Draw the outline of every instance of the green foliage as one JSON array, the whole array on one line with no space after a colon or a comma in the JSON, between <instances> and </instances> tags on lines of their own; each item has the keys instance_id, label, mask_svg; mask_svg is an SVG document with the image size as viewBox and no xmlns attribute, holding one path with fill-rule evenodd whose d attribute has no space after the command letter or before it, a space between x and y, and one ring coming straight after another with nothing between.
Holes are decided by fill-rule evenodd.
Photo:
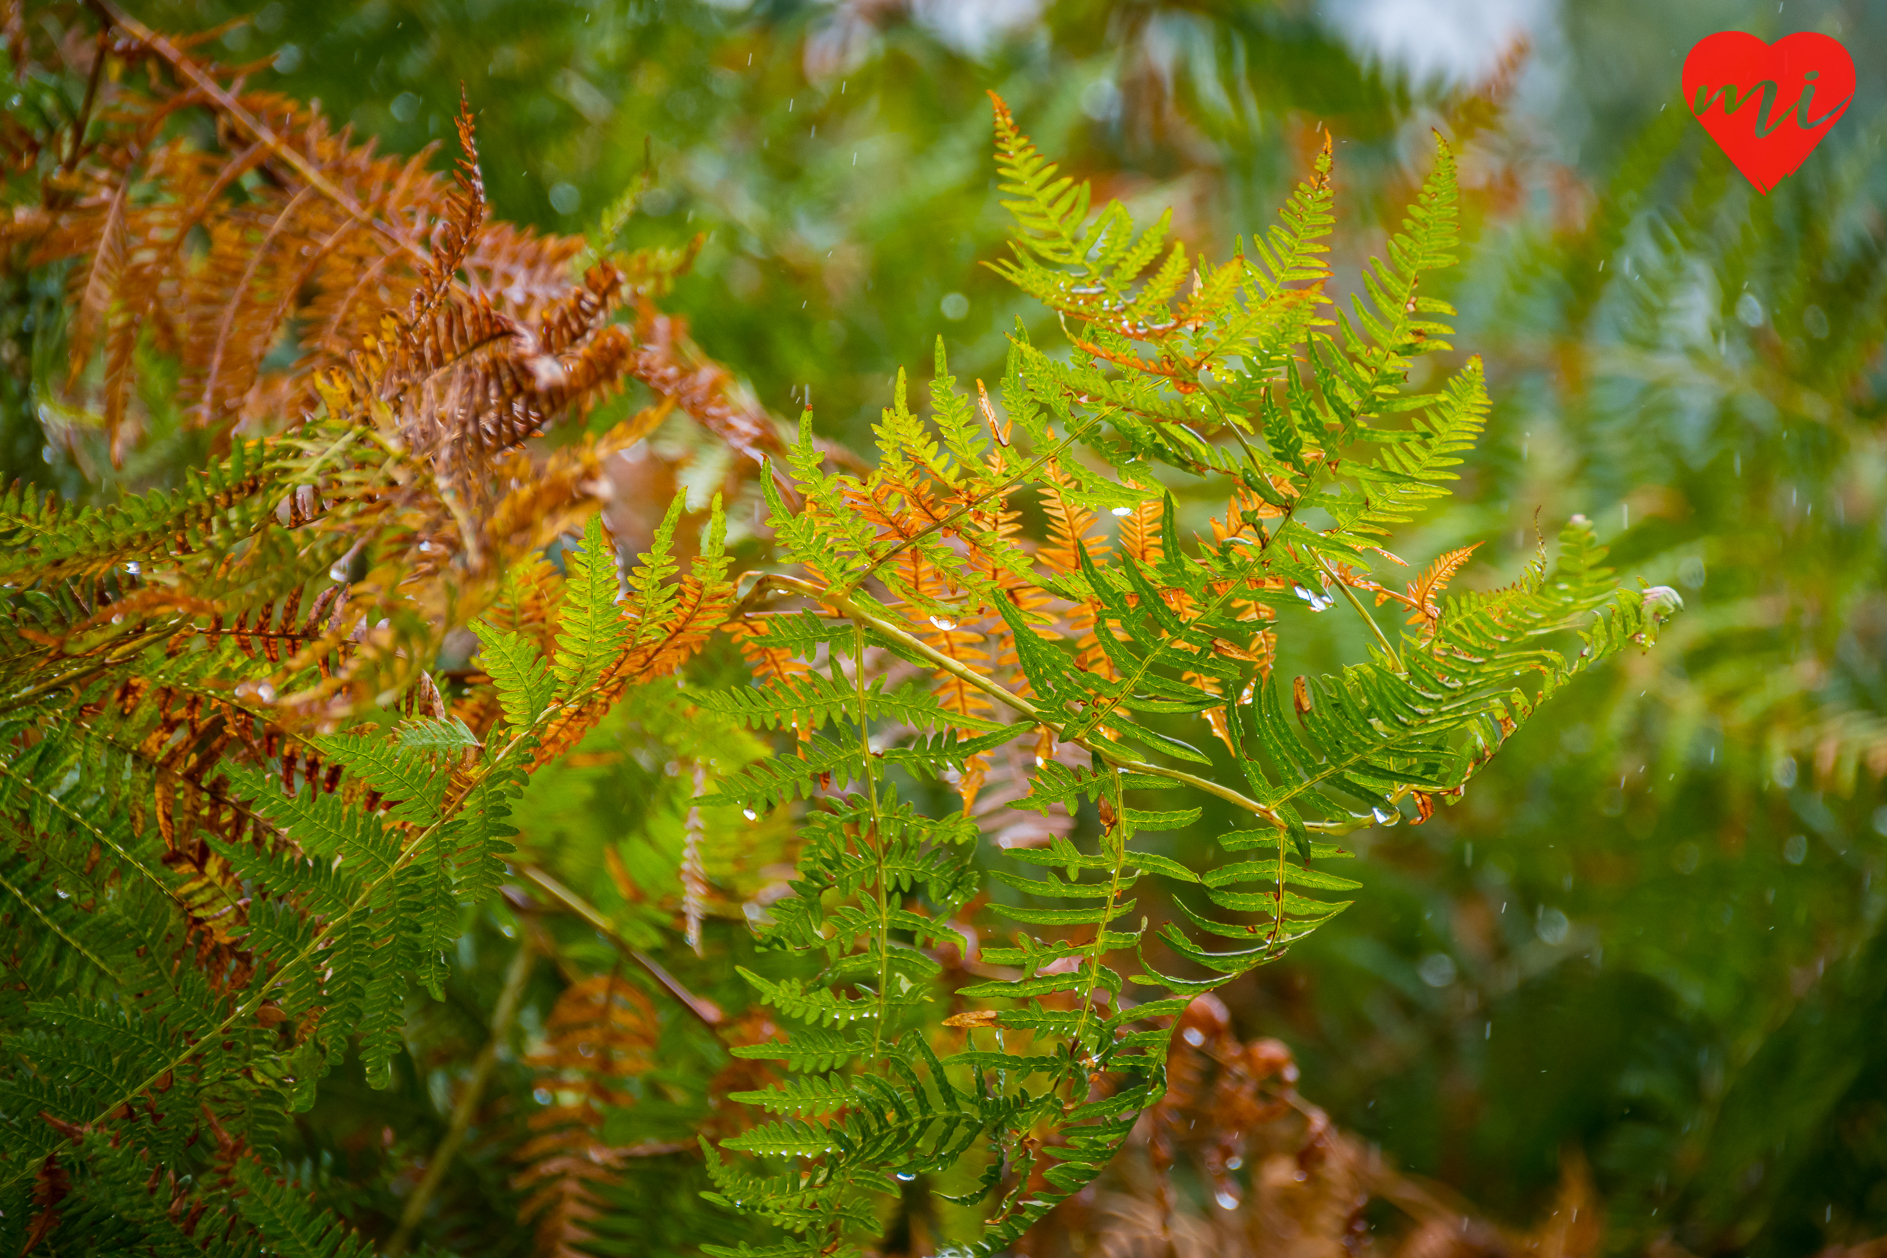
<instances>
[{"instance_id":1,"label":"green foliage","mask_svg":"<svg viewBox=\"0 0 1887 1258\"><path fill-rule=\"evenodd\" d=\"M802 664L708 704L728 717L799 730L798 758L759 762L726 782L714 799L764 810L804 797L794 895L772 905L762 942L820 964L808 978L742 973L785 1025L785 1043L737 1050L811 1075L741 1096L780 1117L721 1142L721 1150L802 1163L801 1174L754 1173L709 1151L714 1203L747 1211L801 1239L767 1253L856 1253L871 1242L901 1182L924 1176L955 1209L944 1235L970 1253L995 1253L1099 1173L1164 1086L1165 1016L1270 960L1349 904L1325 897L1360 886L1313 864L1345 853L1310 836L1344 834L1450 795L1572 675L1653 634L1666 602L1614 589L1587 524L1569 526L1550 575L1542 558L1515 587L1460 597L1393 646L1358 600L1363 550L1442 494L1486 407L1478 362L1428 394L1400 388L1414 358L1443 346L1445 303L1415 294L1423 275L1452 260L1455 172L1445 146L1353 323L1322 333L1319 241L1331 225L1328 151L1261 256L1190 268L1179 246L1160 263L1164 222L1139 235L1118 203L1090 216L1087 188L1059 179L996 102L998 162L1021 232L1003 273L1076 328L1066 361L1014 336L999 418L985 397L981 426L939 356L932 425L910 412L902 380L878 430L882 460L868 476L825 470L804 422L791 458L798 513L771 490L783 554L817 579L762 578L830 617L823 633L800 612L754 618L755 644L785 617ZM962 949L964 908L978 892L977 828L963 815L929 817L903 798L926 777L957 780L970 810L981 766L915 734L940 723L993 748L1035 727L1037 769L1020 809L1097 807L1101 825L1092 843L1010 852L1035 875L988 869L992 912L1022 927L1013 946L980 950L1001 977L948 987L955 1012L936 1030L940 944ZM1316 613L1332 606L1336 586L1375 636L1368 659L1295 686L1301 733L1283 716L1270 667L1279 615L1259 594L1290 589ZM1147 792L1182 789L1231 802L1256 825L1221 836L1225 852L1276 851L1200 873L1139 844L1197 821L1198 806L1148 806ZM1209 911L1178 903L1186 924L1244 947L1210 950L1174 921L1157 938L1188 976L1146 964L1148 917L1136 907L1148 873L1202 886ZM1215 480L1235 495L1211 542L1187 546L1160 472ZM939 703L897 702L871 674L874 646L930 670ZM1215 731L1249 795L1176 766L1225 763L1172 733L1182 717ZM1033 489L1062 527L1038 548L1018 544L1008 502ZM1116 549L1087 531L1090 503L1135 519ZM1046 756L1056 742L1086 754L1074 766ZM1012 710L1023 724L1005 730L982 713ZM1139 972L1122 975L1116 958L1138 954Z\"/></svg>"}]
</instances>

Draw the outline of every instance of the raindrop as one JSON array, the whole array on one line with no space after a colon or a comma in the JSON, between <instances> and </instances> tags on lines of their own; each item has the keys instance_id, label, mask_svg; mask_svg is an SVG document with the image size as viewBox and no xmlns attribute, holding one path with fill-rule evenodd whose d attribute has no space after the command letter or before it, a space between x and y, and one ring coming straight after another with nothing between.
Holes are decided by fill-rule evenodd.
<instances>
[{"instance_id":1,"label":"raindrop","mask_svg":"<svg viewBox=\"0 0 1887 1258\"><path fill-rule=\"evenodd\" d=\"M914 1173L904 1172L898 1172L894 1174L894 1178L901 1183L907 1183L912 1182L917 1178Z\"/></svg>"},{"instance_id":2,"label":"raindrop","mask_svg":"<svg viewBox=\"0 0 1887 1258\"><path fill-rule=\"evenodd\" d=\"M136 576L141 574L141 567L138 562L133 561L125 564L125 569L128 574Z\"/></svg>"},{"instance_id":3,"label":"raindrop","mask_svg":"<svg viewBox=\"0 0 1887 1258\"><path fill-rule=\"evenodd\" d=\"M1197 1047L1203 1045L1205 1038L1202 1032L1197 1027L1188 1027L1182 1034L1188 1044Z\"/></svg>"},{"instance_id":4,"label":"raindrop","mask_svg":"<svg viewBox=\"0 0 1887 1258\"><path fill-rule=\"evenodd\" d=\"M1230 1191L1221 1189L1214 1198L1221 1208L1229 1211L1237 1208L1239 1204L1239 1197Z\"/></svg>"},{"instance_id":5,"label":"raindrop","mask_svg":"<svg viewBox=\"0 0 1887 1258\"><path fill-rule=\"evenodd\" d=\"M742 811L744 816L749 821L757 820L757 813L752 808L747 808Z\"/></svg>"},{"instance_id":6,"label":"raindrop","mask_svg":"<svg viewBox=\"0 0 1887 1258\"><path fill-rule=\"evenodd\" d=\"M337 583L347 580L347 569L344 563L337 561L328 571L329 578Z\"/></svg>"},{"instance_id":7,"label":"raindrop","mask_svg":"<svg viewBox=\"0 0 1887 1258\"><path fill-rule=\"evenodd\" d=\"M1377 824L1385 826L1392 826L1398 824L1402 818L1399 810L1380 807L1372 809L1372 815Z\"/></svg>"},{"instance_id":8,"label":"raindrop","mask_svg":"<svg viewBox=\"0 0 1887 1258\"><path fill-rule=\"evenodd\" d=\"M1112 514L1117 517L1125 517L1132 514L1133 509L1129 507L1121 506L1112 509Z\"/></svg>"},{"instance_id":9,"label":"raindrop","mask_svg":"<svg viewBox=\"0 0 1887 1258\"><path fill-rule=\"evenodd\" d=\"M255 689L256 696L262 703L270 703L274 701L277 692L273 686L267 682L262 682Z\"/></svg>"},{"instance_id":10,"label":"raindrop","mask_svg":"<svg viewBox=\"0 0 1887 1258\"><path fill-rule=\"evenodd\" d=\"M947 631L954 630L957 626L956 622L946 618L931 616L930 621L938 630Z\"/></svg>"},{"instance_id":11,"label":"raindrop","mask_svg":"<svg viewBox=\"0 0 1887 1258\"><path fill-rule=\"evenodd\" d=\"M1242 1156L1234 1155L1227 1159L1226 1165L1229 1170L1238 1170L1243 1166L1244 1162Z\"/></svg>"}]
</instances>

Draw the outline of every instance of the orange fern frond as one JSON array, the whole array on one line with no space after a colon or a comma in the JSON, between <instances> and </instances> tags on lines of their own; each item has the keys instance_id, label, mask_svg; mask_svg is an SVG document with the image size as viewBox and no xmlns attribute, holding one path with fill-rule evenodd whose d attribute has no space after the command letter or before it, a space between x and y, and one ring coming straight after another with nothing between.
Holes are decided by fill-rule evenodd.
<instances>
[{"instance_id":1,"label":"orange fern frond","mask_svg":"<svg viewBox=\"0 0 1887 1258\"><path fill-rule=\"evenodd\" d=\"M1422 623L1431 628L1440 620L1440 609L1435 600L1455 573L1467 563L1472 554L1482 543L1477 542L1469 546L1447 552L1438 557L1416 580L1408 583L1405 603L1412 610L1407 622L1413 624Z\"/></svg>"},{"instance_id":2,"label":"orange fern frond","mask_svg":"<svg viewBox=\"0 0 1887 1258\"><path fill-rule=\"evenodd\" d=\"M1121 517L1119 541L1121 551L1132 558L1143 567L1158 565L1164 553L1161 534L1162 524L1162 503L1156 499L1147 499L1136 505L1129 514Z\"/></svg>"},{"instance_id":3,"label":"orange fern frond","mask_svg":"<svg viewBox=\"0 0 1887 1258\"><path fill-rule=\"evenodd\" d=\"M582 1258L582 1245L596 1239L588 1224L602 1212L593 1189L630 1157L668 1150L609 1146L599 1136L607 1112L636 1103L626 1080L651 1070L659 1037L659 1020L650 999L614 973L581 979L564 989L545 1024L545 1044L524 1059L549 1102L526 1120L530 1135L513 1156L524 1164L512 1183L527 1195L520 1211L523 1222L534 1222L539 1258Z\"/></svg>"}]
</instances>

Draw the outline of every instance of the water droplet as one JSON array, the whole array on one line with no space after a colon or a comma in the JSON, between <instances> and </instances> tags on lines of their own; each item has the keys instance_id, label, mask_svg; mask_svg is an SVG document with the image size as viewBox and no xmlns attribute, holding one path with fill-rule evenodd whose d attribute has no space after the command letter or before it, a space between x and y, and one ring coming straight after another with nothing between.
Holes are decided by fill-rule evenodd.
<instances>
[{"instance_id":1,"label":"water droplet","mask_svg":"<svg viewBox=\"0 0 1887 1258\"><path fill-rule=\"evenodd\" d=\"M1217 1204L1222 1208L1229 1211L1237 1208L1239 1204L1239 1198L1229 1190L1220 1190L1215 1197Z\"/></svg>"},{"instance_id":2,"label":"water droplet","mask_svg":"<svg viewBox=\"0 0 1887 1258\"><path fill-rule=\"evenodd\" d=\"M331 566L328 572L329 578L336 582L341 582L347 580L347 567L343 564L338 562Z\"/></svg>"},{"instance_id":3,"label":"water droplet","mask_svg":"<svg viewBox=\"0 0 1887 1258\"><path fill-rule=\"evenodd\" d=\"M1226 1165L1229 1170L1236 1170L1242 1168L1244 1161L1242 1157L1236 1154L1227 1159Z\"/></svg>"},{"instance_id":4,"label":"water droplet","mask_svg":"<svg viewBox=\"0 0 1887 1258\"><path fill-rule=\"evenodd\" d=\"M1125 517L1132 514L1133 508L1121 506L1113 508L1111 513L1117 517Z\"/></svg>"},{"instance_id":5,"label":"water droplet","mask_svg":"<svg viewBox=\"0 0 1887 1258\"><path fill-rule=\"evenodd\" d=\"M1334 598L1298 585L1293 587L1293 594L1306 604L1314 612L1320 612L1325 610L1333 604Z\"/></svg>"},{"instance_id":6,"label":"water droplet","mask_svg":"<svg viewBox=\"0 0 1887 1258\"><path fill-rule=\"evenodd\" d=\"M929 621L938 629L944 631L954 630L957 626L956 622L945 618L933 616Z\"/></svg>"},{"instance_id":7,"label":"water droplet","mask_svg":"<svg viewBox=\"0 0 1887 1258\"><path fill-rule=\"evenodd\" d=\"M263 682L255 687L255 695L262 703L272 703L276 697L276 689L267 682Z\"/></svg>"},{"instance_id":8,"label":"water droplet","mask_svg":"<svg viewBox=\"0 0 1887 1258\"><path fill-rule=\"evenodd\" d=\"M421 553L429 553L432 549L432 544L428 541L422 540L419 544L418 548Z\"/></svg>"},{"instance_id":9,"label":"water droplet","mask_svg":"<svg viewBox=\"0 0 1887 1258\"><path fill-rule=\"evenodd\" d=\"M1402 818L1399 810L1378 807L1371 810L1377 824L1385 826L1392 826L1398 824Z\"/></svg>"},{"instance_id":10,"label":"water droplet","mask_svg":"<svg viewBox=\"0 0 1887 1258\"><path fill-rule=\"evenodd\" d=\"M1195 1047L1203 1045L1205 1038L1202 1032L1197 1027L1187 1027L1183 1033L1183 1037L1187 1043Z\"/></svg>"},{"instance_id":11,"label":"water droplet","mask_svg":"<svg viewBox=\"0 0 1887 1258\"><path fill-rule=\"evenodd\" d=\"M746 819L750 821L757 820L757 813L751 808L743 809L743 814Z\"/></svg>"},{"instance_id":12,"label":"water droplet","mask_svg":"<svg viewBox=\"0 0 1887 1258\"><path fill-rule=\"evenodd\" d=\"M914 1173L904 1172L896 1172L894 1178L898 1181L904 1183L912 1182L917 1178Z\"/></svg>"},{"instance_id":13,"label":"water droplet","mask_svg":"<svg viewBox=\"0 0 1887 1258\"><path fill-rule=\"evenodd\" d=\"M125 564L125 571L131 575L141 575L141 567L138 562L132 561Z\"/></svg>"}]
</instances>

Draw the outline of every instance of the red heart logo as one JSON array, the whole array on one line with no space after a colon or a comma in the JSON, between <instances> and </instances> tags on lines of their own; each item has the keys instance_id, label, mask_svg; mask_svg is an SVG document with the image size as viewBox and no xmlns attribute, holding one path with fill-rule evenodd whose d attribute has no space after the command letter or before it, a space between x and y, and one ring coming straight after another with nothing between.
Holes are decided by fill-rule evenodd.
<instances>
[{"instance_id":1,"label":"red heart logo","mask_svg":"<svg viewBox=\"0 0 1887 1258\"><path fill-rule=\"evenodd\" d=\"M1687 105L1739 170L1765 194L1800 165L1845 110L1855 90L1856 72L1851 56L1839 41L1815 32L1797 32L1771 44L1741 31L1722 31L1698 41L1686 58L1681 79Z\"/></svg>"}]
</instances>

